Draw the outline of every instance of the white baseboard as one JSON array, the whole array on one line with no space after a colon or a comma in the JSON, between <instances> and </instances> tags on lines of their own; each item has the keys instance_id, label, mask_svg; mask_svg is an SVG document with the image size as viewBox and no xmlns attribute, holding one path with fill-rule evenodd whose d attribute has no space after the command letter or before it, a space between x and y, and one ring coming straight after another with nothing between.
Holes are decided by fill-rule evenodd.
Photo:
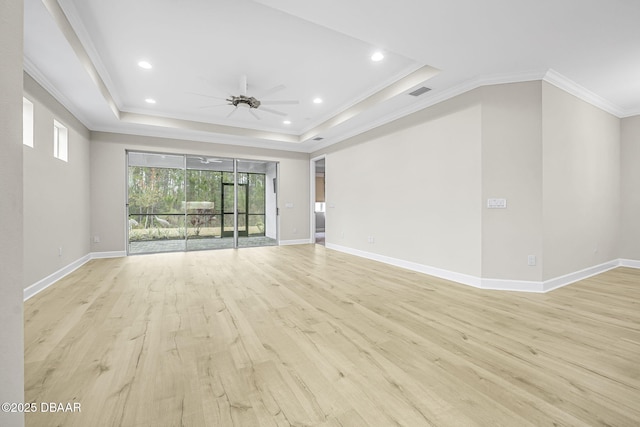
<instances>
[{"instance_id":1,"label":"white baseboard","mask_svg":"<svg viewBox=\"0 0 640 427\"><path fill-rule=\"evenodd\" d=\"M481 288L482 284L480 278L473 276L421 264L411 262L378 254L368 252L338 245L327 243L326 246L327 248L369 259L392 265L444 279L471 286Z\"/></svg>"},{"instance_id":2,"label":"white baseboard","mask_svg":"<svg viewBox=\"0 0 640 427\"><path fill-rule=\"evenodd\" d=\"M620 266L624 267L628 267L633 268L640 269L640 262L639 260L621 259L620 260Z\"/></svg>"},{"instance_id":3,"label":"white baseboard","mask_svg":"<svg viewBox=\"0 0 640 427\"><path fill-rule=\"evenodd\" d=\"M482 287L480 288L489 290L510 291L538 293L546 292L544 290L543 282L535 281L511 280L505 279L481 278Z\"/></svg>"},{"instance_id":4,"label":"white baseboard","mask_svg":"<svg viewBox=\"0 0 640 427\"><path fill-rule=\"evenodd\" d=\"M24 293L23 297L25 301L37 294L62 278L73 272L91 259L91 255L88 254L44 278L24 289Z\"/></svg>"},{"instance_id":5,"label":"white baseboard","mask_svg":"<svg viewBox=\"0 0 640 427\"><path fill-rule=\"evenodd\" d=\"M94 252L90 253L91 259L112 258L123 257L127 256L126 251L112 251L108 252Z\"/></svg>"},{"instance_id":6,"label":"white baseboard","mask_svg":"<svg viewBox=\"0 0 640 427\"><path fill-rule=\"evenodd\" d=\"M326 248L399 267L473 287L490 290L516 291L525 292L544 293L596 275L620 266L640 269L640 260L619 259L610 261L602 264L544 281L529 281L483 278L460 273L377 254L338 245L327 243ZM94 252L86 255L24 289L24 302L74 271L92 259L122 257L126 256L126 251L111 251L109 252ZM279 245L296 245L313 243L308 239L280 241Z\"/></svg>"},{"instance_id":7,"label":"white baseboard","mask_svg":"<svg viewBox=\"0 0 640 427\"><path fill-rule=\"evenodd\" d=\"M88 254L71 263L57 271L24 289L23 298L25 301L52 285L59 280L73 272L92 259L109 258L126 256L126 251L114 251L112 252L96 252Z\"/></svg>"},{"instance_id":8,"label":"white baseboard","mask_svg":"<svg viewBox=\"0 0 640 427\"><path fill-rule=\"evenodd\" d=\"M553 290L596 275L620 266L620 260L613 260L608 262L564 275L543 281L525 281L513 280L491 279L482 279L483 287L481 288L488 289L542 293L545 293Z\"/></svg>"},{"instance_id":9,"label":"white baseboard","mask_svg":"<svg viewBox=\"0 0 640 427\"><path fill-rule=\"evenodd\" d=\"M279 245L281 246L290 245L294 245L309 244L313 242L309 239L300 239L296 240L283 240L279 241Z\"/></svg>"},{"instance_id":10,"label":"white baseboard","mask_svg":"<svg viewBox=\"0 0 640 427\"><path fill-rule=\"evenodd\" d=\"M484 278L459 273L451 271L368 252L333 244L327 243L327 248L392 265L462 284L488 290L516 291L521 292L545 293L553 290L621 266L640 268L640 261L617 259L602 264L544 281L530 281Z\"/></svg>"},{"instance_id":11,"label":"white baseboard","mask_svg":"<svg viewBox=\"0 0 640 427\"><path fill-rule=\"evenodd\" d=\"M614 260L571 273L551 279L542 282L543 286L543 292L547 292L596 275L620 266L620 260Z\"/></svg>"}]
</instances>

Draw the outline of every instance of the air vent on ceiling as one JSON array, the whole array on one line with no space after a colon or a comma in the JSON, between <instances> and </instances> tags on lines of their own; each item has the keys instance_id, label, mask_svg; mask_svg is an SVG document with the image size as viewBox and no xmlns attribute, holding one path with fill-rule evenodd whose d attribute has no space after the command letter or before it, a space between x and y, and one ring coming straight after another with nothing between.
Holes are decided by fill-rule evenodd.
<instances>
[{"instance_id":1,"label":"air vent on ceiling","mask_svg":"<svg viewBox=\"0 0 640 427\"><path fill-rule=\"evenodd\" d=\"M316 137L312 139L315 141L320 141L324 139L323 137Z\"/></svg>"},{"instance_id":2,"label":"air vent on ceiling","mask_svg":"<svg viewBox=\"0 0 640 427\"><path fill-rule=\"evenodd\" d=\"M417 97L431 90L430 88L425 87L421 87L409 93L409 95Z\"/></svg>"}]
</instances>

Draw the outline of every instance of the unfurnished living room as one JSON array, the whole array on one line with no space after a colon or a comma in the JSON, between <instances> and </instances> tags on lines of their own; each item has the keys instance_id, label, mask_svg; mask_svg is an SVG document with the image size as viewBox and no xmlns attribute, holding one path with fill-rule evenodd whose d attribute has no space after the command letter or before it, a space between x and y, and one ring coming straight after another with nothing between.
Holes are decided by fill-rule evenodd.
<instances>
[{"instance_id":1,"label":"unfurnished living room","mask_svg":"<svg viewBox=\"0 0 640 427\"><path fill-rule=\"evenodd\" d=\"M1 0L0 5L0 326L0 427L79 426L346 426L640 426L640 34L640 2L629 0L460 0L344 1L231 0Z\"/></svg>"}]
</instances>

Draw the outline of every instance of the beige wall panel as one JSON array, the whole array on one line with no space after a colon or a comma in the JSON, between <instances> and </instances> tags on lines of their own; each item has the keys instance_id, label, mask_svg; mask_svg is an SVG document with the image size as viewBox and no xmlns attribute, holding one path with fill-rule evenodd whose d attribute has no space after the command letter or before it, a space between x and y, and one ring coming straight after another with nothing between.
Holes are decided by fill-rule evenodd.
<instances>
[{"instance_id":1,"label":"beige wall panel","mask_svg":"<svg viewBox=\"0 0 640 427\"><path fill-rule=\"evenodd\" d=\"M90 178L89 131L30 77L25 74L24 96L34 103L34 148L23 146L24 161L24 288L31 285L87 255L90 250ZM68 128L68 163L53 157L53 122L54 118Z\"/></svg>"},{"instance_id":2,"label":"beige wall panel","mask_svg":"<svg viewBox=\"0 0 640 427\"><path fill-rule=\"evenodd\" d=\"M622 205L621 218L621 238L620 257L625 259L640 260L640 115L622 119L621 124L621 201Z\"/></svg>"},{"instance_id":3,"label":"beige wall panel","mask_svg":"<svg viewBox=\"0 0 640 427\"><path fill-rule=\"evenodd\" d=\"M327 243L475 276L480 276L481 186L480 155L481 151L481 111L475 91L422 111L327 149L326 196L327 205L326 232Z\"/></svg>"},{"instance_id":4,"label":"beige wall panel","mask_svg":"<svg viewBox=\"0 0 640 427\"><path fill-rule=\"evenodd\" d=\"M23 261L23 229L22 224L23 202L22 115L23 70L23 0L8 0L0 2L0 216L0 234L3 240L0 249L0 402L24 402L24 362L22 265ZM24 427L24 416L21 412L11 413L0 411L0 425L8 427Z\"/></svg>"},{"instance_id":5,"label":"beige wall panel","mask_svg":"<svg viewBox=\"0 0 640 427\"><path fill-rule=\"evenodd\" d=\"M532 82L487 86L482 89L482 260L482 274L484 278L540 281L542 276L542 184L541 82ZM507 198L507 209L487 209L488 198ZM528 255L536 255L536 266L528 266Z\"/></svg>"},{"instance_id":6,"label":"beige wall panel","mask_svg":"<svg viewBox=\"0 0 640 427\"><path fill-rule=\"evenodd\" d=\"M542 86L543 178L544 270L543 279L549 279L585 269L618 258L620 210L620 120L613 116L543 81Z\"/></svg>"},{"instance_id":7,"label":"beige wall panel","mask_svg":"<svg viewBox=\"0 0 640 427\"><path fill-rule=\"evenodd\" d=\"M125 205L126 201L126 150L135 150L183 154L199 154L224 157L267 160L279 162L279 173L280 241L309 239L309 208L309 158L307 154L233 146L229 145L117 134L92 132L91 165L92 176L91 187L91 236L99 236L101 243L92 243L91 252L126 251ZM293 206L285 209L286 203Z\"/></svg>"}]
</instances>

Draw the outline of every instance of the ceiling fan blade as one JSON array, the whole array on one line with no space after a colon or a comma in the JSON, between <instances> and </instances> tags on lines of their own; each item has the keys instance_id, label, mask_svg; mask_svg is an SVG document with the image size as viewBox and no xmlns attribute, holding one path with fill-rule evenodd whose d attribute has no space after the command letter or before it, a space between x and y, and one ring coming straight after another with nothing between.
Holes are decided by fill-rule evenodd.
<instances>
[{"instance_id":1,"label":"ceiling fan blade","mask_svg":"<svg viewBox=\"0 0 640 427\"><path fill-rule=\"evenodd\" d=\"M299 100L273 100L271 101L261 101L261 104L266 105L295 105L299 104Z\"/></svg>"},{"instance_id":2,"label":"ceiling fan blade","mask_svg":"<svg viewBox=\"0 0 640 427\"><path fill-rule=\"evenodd\" d=\"M203 97L215 99L222 100L226 100L225 98L217 96L208 95L199 93L191 92L186 92L186 93L195 95Z\"/></svg>"},{"instance_id":3,"label":"ceiling fan blade","mask_svg":"<svg viewBox=\"0 0 640 427\"><path fill-rule=\"evenodd\" d=\"M261 118L257 115L255 111L252 110L254 109L249 109L250 114L252 114L257 120L261 120Z\"/></svg>"},{"instance_id":4,"label":"ceiling fan blade","mask_svg":"<svg viewBox=\"0 0 640 427\"><path fill-rule=\"evenodd\" d=\"M239 108L235 107L226 117L226 118L230 118L237 110Z\"/></svg>"},{"instance_id":5,"label":"ceiling fan blade","mask_svg":"<svg viewBox=\"0 0 640 427\"><path fill-rule=\"evenodd\" d=\"M197 76L197 79L208 86L216 93L222 94L227 93L227 90L220 90L220 87L217 86L217 82L213 82L215 80L209 77Z\"/></svg>"},{"instance_id":6,"label":"ceiling fan blade","mask_svg":"<svg viewBox=\"0 0 640 427\"><path fill-rule=\"evenodd\" d=\"M260 110L263 111L278 115L283 116L287 116L287 114L286 113L271 109L267 108L262 108L261 106Z\"/></svg>"},{"instance_id":7,"label":"ceiling fan blade","mask_svg":"<svg viewBox=\"0 0 640 427\"><path fill-rule=\"evenodd\" d=\"M266 97L273 94L285 89L287 87L283 85L279 85L265 91L259 93L255 95L257 99L258 98L261 98Z\"/></svg>"}]
</instances>

